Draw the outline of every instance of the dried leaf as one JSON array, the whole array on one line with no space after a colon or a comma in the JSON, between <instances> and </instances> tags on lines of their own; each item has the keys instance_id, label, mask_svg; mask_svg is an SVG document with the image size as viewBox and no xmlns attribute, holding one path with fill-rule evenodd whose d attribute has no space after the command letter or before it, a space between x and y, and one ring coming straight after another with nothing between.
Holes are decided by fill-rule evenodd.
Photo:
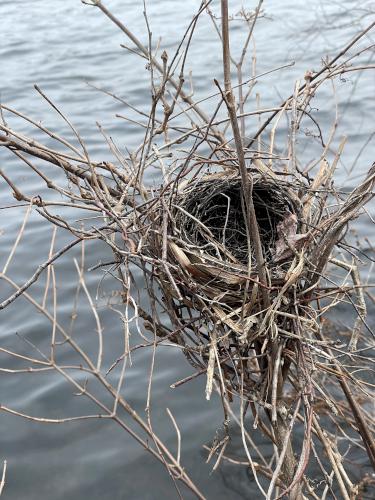
<instances>
[{"instance_id":1,"label":"dried leaf","mask_svg":"<svg viewBox=\"0 0 375 500\"><path fill-rule=\"evenodd\" d=\"M277 226L277 234L278 238L275 244L275 249L274 262L279 262L294 256L293 250L299 250L308 237L308 233L297 234L297 218L295 214L288 214Z\"/></svg>"}]
</instances>

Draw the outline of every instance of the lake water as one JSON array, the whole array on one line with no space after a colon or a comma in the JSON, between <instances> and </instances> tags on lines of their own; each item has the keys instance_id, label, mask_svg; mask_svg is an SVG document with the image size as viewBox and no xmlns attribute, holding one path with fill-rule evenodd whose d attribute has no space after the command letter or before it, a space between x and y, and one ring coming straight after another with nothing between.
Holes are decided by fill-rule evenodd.
<instances>
[{"instance_id":1,"label":"lake water","mask_svg":"<svg viewBox=\"0 0 375 500\"><path fill-rule=\"evenodd\" d=\"M32 117L71 139L71 132L32 87L36 83L64 112L79 130L93 158L99 160L112 159L96 125L99 121L120 148L135 149L141 141L143 130L115 117L116 113L135 117L127 107L90 87L90 83L117 94L143 110L149 109L149 76L144 61L120 47L121 43L129 43L118 29L97 9L84 5L78 0L53 1L39 0L2 0L0 4L0 98L2 102ZM8 460L7 482L4 497L9 500L118 499L175 499L176 491L164 469L120 428L110 421L88 421L47 426L0 412L0 460ZM295 66L262 78L256 88L263 107L276 106L293 91L295 79L303 79L305 70L320 70L322 58L333 55L374 18L374 2L355 3L351 0L336 2L270 0L264 3L264 14L255 30L258 75L294 60ZM205 380L201 377L174 390L169 386L193 372L180 351L162 346L157 353L152 395L154 428L173 450L176 446L176 435L165 408L170 409L179 425L182 436L182 462L203 493L210 499L231 499L252 498L253 487L246 469L225 464L213 474L202 445L209 444L222 423L221 405L215 396L209 403L204 398ZM335 145L344 134L349 138L337 174L337 184L349 188L354 186L373 161L373 142L365 143L374 131L374 72L351 73L336 84L336 95L339 102L340 124ZM95 413L95 407L83 397L76 396L71 386L58 374L49 372L36 374L1 374L0 403L21 412L37 416L58 418ZM26 300L20 299L1 314L0 347L27 355L35 348L47 352L51 333L50 323ZM218 40L207 16L202 16L186 67L193 70L195 99L215 92L213 78L222 79ZM18 284L22 284L47 257L52 234L51 228L34 212L30 217L23 239L9 268L9 276ZM161 48L172 52L199 2L159 0L149 2L148 13L154 38L161 37ZM73 257L80 259L80 249L75 249L56 266L59 323L69 328L77 280ZM107 278L99 287L98 302L105 335L105 361L113 360L122 352L121 325L117 315L104 306L115 287ZM125 380L124 393L132 405L144 415L147 381L151 360L151 352L138 350ZM109 0L105 3L143 42L148 43L141 1ZM36 176L32 177L9 153L0 149L0 167L27 193L48 195ZM0 210L1 269L15 239L26 209L18 207ZM96 352L95 321L85 298L81 296L74 328L75 336L88 352ZM335 100L328 85L316 101L315 115L327 135L335 114ZM109 250L101 242L89 242L86 247L84 269L111 258ZM102 273L95 271L86 273L87 284L94 298ZM312 138L310 145L303 143L304 166L314 159L318 149ZM29 365L0 353L1 368L21 368ZM234 21L232 34L234 53L239 52L242 31L240 22ZM1 208L15 203L2 179L0 185ZM365 217L355 224L360 235L367 236L373 227ZM25 134L31 130L21 121L6 113L8 123ZM60 360L67 365L75 361L67 348L60 346ZM43 281L29 289L33 298L43 300ZM71 237L59 231L55 248L60 248ZM240 456L242 446L234 436L231 452ZM12 289L1 281L1 298L8 296ZM371 33L358 46L374 43L375 33ZM232 13L238 13L241 3L231 2ZM351 173L358 152L363 148L362 156ZM203 106L209 112L215 106L208 100ZM257 121L249 122L249 132L256 130ZM254 2L245 2L246 9L254 8ZM367 53L365 61L372 61L373 53ZM218 4L213 2L213 10L218 13ZM42 135L32 132L41 141Z\"/></svg>"}]
</instances>

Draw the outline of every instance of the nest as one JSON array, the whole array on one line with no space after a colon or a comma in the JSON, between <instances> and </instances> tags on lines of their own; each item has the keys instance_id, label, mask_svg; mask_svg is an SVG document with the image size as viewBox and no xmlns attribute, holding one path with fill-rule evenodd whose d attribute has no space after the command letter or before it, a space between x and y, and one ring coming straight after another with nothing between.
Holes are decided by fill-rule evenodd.
<instances>
[{"instance_id":1,"label":"nest","mask_svg":"<svg viewBox=\"0 0 375 500\"><path fill-rule=\"evenodd\" d=\"M274 380L273 364L280 364L281 352L289 352L288 348L297 338L301 342L319 336L318 315L311 298L311 291L316 285L347 222L357 214L370 195L369 191L375 181L375 175L372 169L367 178L348 198L341 208L323 217L321 207L325 194L316 193L317 180L312 189L303 189L294 176L290 182L281 181L276 173L265 175L263 171L252 171L253 190L252 195L264 260L264 272L262 276L253 248L254 244L244 216L241 178L227 172L206 175L181 183L178 188L176 181L169 190L164 190L155 200L151 217L148 211L148 255L152 260L154 273L163 294L164 306L174 328L172 339L183 347L183 351L190 363L202 373L207 372L207 395L209 399L215 378L225 383L227 395L240 394L268 405L270 380Z\"/></svg>"},{"instance_id":2,"label":"nest","mask_svg":"<svg viewBox=\"0 0 375 500\"><path fill-rule=\"evenodd\" d=\"M264 308L262 302L262 287L266 287L270 297L276 297L285 282L285 277L296 255L285 246L283 229L287 229L287 221L293 221L295 234L300 230L301 210L298 193L290 183L280 181L276 176L266 176L260 173L253 174L253 188L252 195L262 249L268 271L269 280L267 285L260 283L254 251L244 215L241 178L224 172L205 176L186 183L184 187L169 193L169 197L162 200L159 207L159 216L154 219L154 237L151 248L155 261L167 250L167 258L159 269L159 280L170 317L180 331L180 343L185 346L184 351L192 365L207 369L214 334L216 352L225 367L227 382L233 392L238 392L238 378L234 377L233 358L242 359L255 339L260 336L266 337L270 330L259 323L258 315ZM180 326L194 310L200 312L200 319L188 332ZM290 319L283 317L281 322L276 318L271 324L279 324L285 329L290 329ZM287 303L279 308L289 312L291 308ZM231 363L225 362L229 355Z\"/></svg>"}]
</instances>

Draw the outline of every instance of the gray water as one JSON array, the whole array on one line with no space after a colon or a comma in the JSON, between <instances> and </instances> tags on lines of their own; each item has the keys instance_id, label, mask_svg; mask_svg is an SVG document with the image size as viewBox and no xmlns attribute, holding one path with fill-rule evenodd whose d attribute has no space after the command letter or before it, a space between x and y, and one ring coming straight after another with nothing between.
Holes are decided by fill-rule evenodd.
<instances>
[{"instance_id":1,"label":"gray water","mask_svg":"<svg viewBox=\"0 0 375 500\"><path fill-rule=\"evenodd\" d=\"M40 0L0 0L0 98L2 102L27 114L68 138L72 137L70 130L33 89L35 82L61 108L79 130L95 160L112 159L96 124L98 120L120 148L134 149L142 140L142 129L115 117L116 112L134 118L134 114L118 102L88 86L87 81L116 94L145 111L149 106L149 75L142 60L119 46L129 41L97 9L82 5L79 0L52 1ZM109 421L88 421L55 425L44 425L0 412L0 461L8 460L7 483L3 498L12 500L109 499L174 499L178 496L165 470L121 429ZM260 80L256 88L264 107L277 105L292 92L295 79L302 79L306 70L319 70L323 56L335 54L362 27L370 23L374 16L363 15L373 6L373 2L317 2L269 0L264 2L265 15L256 27L257 74L294 60L294 66ZM168 406L178 423L182 436L182 463L208 499L228 499L253 498L252 485L245 468L224 464L214 474L206 463L203 445L209 444L222 423L222 411L217 397L206 403L204 396L205 379L201 377L172 391L169 385L193 372L180 351L165 347L157 351L152 397L154 427L171 449L176 449L176 434L165 410ZM336 142L345 134L349 139L337 173L337 184L349 188L354 186L373 161L373 143L369 142L351 173L356 156L374 130L374 97L375 83L373 72L362 72L359 81L353 72L337 83L336 91L341 119ZM31 415L57 418L96 413L94 405L78 395L63 378L53 372L15 375L1 372L0 404ZM23 298L1 313L0 347L24 354L30 353L30 343L47 353L51 332L50 323ZM216 91L213 77L221 78L219 45L209 20L204 16L199 23L187 65L194 75L196 100ZM154 38L161 37L161 48L172 52L193 15L197 2L161 0L149 2L148 13ZM18 284L23 283L48 254L52 228L33 212L8 274ZM57 265L58 321L69 327L77 279L73 258L80 259L80 250L75 249ZM143 416L146 403L146 387L151 359L151 352L138 350L125 380L124 395ZM119 319L105 305L114 287L106 279L99 288L98 303L105 334L106 360L115 359L122 350ZM38 180L6 151L0 150L0 166L25 192L50 196ZM140 1L108 0L105 4L147 44L147 35ZM4 263L21 224L25 208L7 208L0 211L1 268ZM81 296L74 333L88 352L96 352L95 322L87 302ZM334 117L334 99L328 85L317 101L315 115L322 125L323 133L327 134ZM100 242L89 242L86 248L85 269L111 257L107 248ZM316 141L301 140L305 165L317 155ZM27 367L27 363L0 353L0 367L12 369ZM94 297L102 274L96 271L86 273L87 283ZM15 204L2 180L0 186L1 208ZM355 225L361 236L368 236L372 229L368 219L362 217ZM24 134L31 131L25 123L7 114L7 122ZM234 47L240 47L241 23L235 22L233 32ZM41 301L44 281L31 287L31 295ZM61 345L60 356L65 364L73 363L76 359ZM69 235L58 231L56 249L71 239ZM241 456L241 447L235 435L231 450L233 455ZM1 300L11 293L11 288L1 283ZM256 129L257 121L248 121L249 134ZM209 100L203 105L207 111L214 110L214 105ZM233 14L238 12L239 2L231 2ZM373 33L360 46L375 42ZM254 2L246 2L246 8L254 8ZM184 499L192 496L184 491ZM41 141L40 133L32 132Z\"/></svg>"}]
</instances>

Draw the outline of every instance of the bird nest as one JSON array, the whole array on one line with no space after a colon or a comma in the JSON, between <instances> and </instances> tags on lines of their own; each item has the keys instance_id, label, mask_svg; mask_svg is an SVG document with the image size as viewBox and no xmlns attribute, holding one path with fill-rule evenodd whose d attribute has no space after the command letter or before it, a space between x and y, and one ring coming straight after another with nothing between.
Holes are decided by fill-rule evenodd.
<instances>
[{"instance_id":1,"label":"bird nest","mask_svg":"<svg viewBox=\"0 0 375 500\"><path fill-rule=\"evenodd\" d=\"M179 184L175 181L171 187L160 192L142 223L147 230L147 248L147 259L153 264L153 275L157 280L163 296L164 307L174 328L169 335L165 329L156 332L162 336L168 335L181 346L190 363L202 373L207 372L207 398L211 395L213 380L218 377L224 381L229 395L241 393L267 404L265 393L268 381L273 379L273 362L280 362L281 352L297 339L304 342L319 335L318 314L312 300L311 295L347 222L356 216L368 198L375 181L375 174L373 168L366 179L347 199L339 209L322 216L321 205L326 202L325 192L317 191L315 180L312 189L303 188L302 183L282 181L276 173L265 174L261 171L252 171L252 197L263 262L259 264L252 231L248 226L241 177L227 173L207 174Z\"/></svg>"},{"instance_id":2,"label":"bird nest","mask_svg":"<svg viewBox=\"0 0 375 500\"><path fill-rule=\"evenodd\" d=\"M241 177L224 173L208 174L188 182L177 190L175 184L170 192L159 197L157 215L153 217L153 238L149 239L152 259L158 263L158 279L168 314L179 332L174 338L183 346L185 354L193 365L208 371L208 385L212 384L212 346L223 369L230 392L239 392L238 378L233 369L233 359L243 359L247 357L249 348L254 345L254 340L261 337L263 342L277 331L277 325L283 330L291 330L291 315L296 314L292 301L286 300L279 304L279 293L286 297L289 292L283 289L290 271L296 263L296 250L288 243L297 241L301 223L301 206L297 191L291 183L283 182L275 174L268 176L257 172L252 174L252 196L267 276L267 283L262 283L254 250L254 246L247 223ZM265 310L264 293L265 288L270 301L276 300L278 311L284 314L261 321L261 315ZM197 321L191 325L192 310L200 313ZM242 373L247 378L248 369L244 369ZM183 327L188 322L189 328Z\"/></svg>"}]
</instances>

